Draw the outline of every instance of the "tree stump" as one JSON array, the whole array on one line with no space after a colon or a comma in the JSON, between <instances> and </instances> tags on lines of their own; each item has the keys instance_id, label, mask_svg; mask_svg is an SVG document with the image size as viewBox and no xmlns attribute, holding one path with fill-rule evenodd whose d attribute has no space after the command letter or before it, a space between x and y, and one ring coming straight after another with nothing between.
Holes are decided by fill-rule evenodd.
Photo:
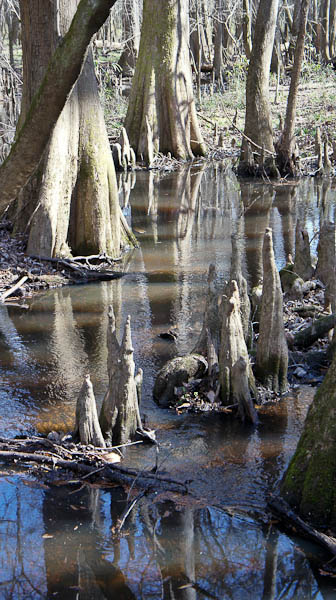
<instances>
[{"instance_id":1,"label":"tree stump","mask_svg":"<svg viewBox=\"0 0 336 600\"><path fill-rule=\"evenodd\" d=\"M124 444L135 435L136 430L141 427L141 423L138 404L138 399L137 384L135 380L135 366L133 358L133 350L131 336L130 316L127 317L122 343L120 345L116 336L115 319L113 309L114 307L110 306L108 316L108 327L107 334L108 356L107 362L109 381L109 386L104 398L100 414L100 424L104 438L110 440L113 445Z\"/></svg>"},{"instance_id":2,"label":"tree stump","mask_svg":"<svg viewBox=\"0 0 336 600\"><path fill-rule=\"evenodd\" d=\"M89 374L87 375L84 381L78 396L76 408L76 421L74 434L75 436L79 435L80 444L81 443L86 445L91 444L95 446L104 448L105 444L99 423L97 412L96 403L92 385Z\"/></svg>"},{"instance_id":3,"label":"tree stump","mask_svg":"<svg viewBox=\"0 0 336 600\"><path fill-rule=\"evenodd\" d=\"M300 222L298 220L296 227L296 235L295 256L294 267L293 269L296 274L305 281L309 280L312 276L314 271L312 264L310 249L310 245L308 233L305 229L303 229Z\"/></svg>"},{"instance_id":4,"label":"tree stump","mask_svg":"<svg viewBox=\"0 0 336 600\"><path fill-rule=\"evenodd\" d=\"M237 361L242 358L246 362L247 370L248 389L252 391L253 397L257 397L254 378L244 337L243 329L240 312L240 302L238 284L234 280L230 282L228 296L223 296L221 308L221 339L219 355L219 378L221 389L221 393L222 403L227 405L231 403L234 396L233 368Z\"/></svg>"},{"instance_id":5,"label":"tree stump","mask_svg":"<svg viewBox=\"0 0 336 600\"><path fill-rule=\"evenodd\" d=\"M259 329L259 336L257 344L256 363L255 369L256 375L260 382L277 393L282 393L286 391L287 387L288 351L284 328L283 317L283 302L280 278L275 262L273 249L272 234L272 230L267 228L264 235L263 254L263 287Z\"/></svg>"}]
</instances>

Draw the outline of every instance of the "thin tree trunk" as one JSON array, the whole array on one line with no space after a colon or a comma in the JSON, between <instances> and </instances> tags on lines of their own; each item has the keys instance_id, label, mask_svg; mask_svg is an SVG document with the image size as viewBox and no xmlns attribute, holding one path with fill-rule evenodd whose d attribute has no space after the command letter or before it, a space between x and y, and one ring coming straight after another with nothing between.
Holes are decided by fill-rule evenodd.
<instances>
[{"instance_id":1,"label":"thin tree trunk","mask_svg":"<svg viewBox=\"0 0 336 600\"><path fill-rule=\"evenodd\" d=\"M261 164L264 159L259 148L265 148L267 155L266 161L274 151L273 136L269 100L269 80L270 68L278 10L278 0L260 0L255 29L251 57L247 76L246 95L245 136L258 146L257 153L257 162L263 169L264 165ZM240 161L240 168L241 172L248 170L249 157L248 142L244 137ZM255 145L252 150L256 150Z\"/></svg>"},{"instance_id":2,"label":"thin tree trunk","mask_svg":"<svg viewBox=\"0 0 336 600\"><path fill-rule=\"evenodd\" d=\"M277 155L278 165L282 174L289 174L293 176L297 174L298 169L296 164L297 160L295 153L295 147L296 143L294 134L299 84L304 53L304 47L309 5L309 0L302 0L300 10L300 17L298 35L295 49L294 62L292 72L283 132L277 150Z\"/></svg>"}]
</instances>

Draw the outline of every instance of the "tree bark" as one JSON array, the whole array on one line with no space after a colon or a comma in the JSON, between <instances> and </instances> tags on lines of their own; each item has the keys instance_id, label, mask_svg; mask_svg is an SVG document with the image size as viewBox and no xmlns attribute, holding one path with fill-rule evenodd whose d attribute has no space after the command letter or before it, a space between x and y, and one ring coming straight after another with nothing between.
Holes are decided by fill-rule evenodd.
<instances>
[{"instance_id":1,"label":"tree bark","mask_svg":"<svg viewBox=\"0 0 336 600\"><path fill-rule=\"evenodd\" d=\"M263 247L263 284L262 299L260 315L259 336L257 344L256 363L255 370L257 378L267 387L278 393L284 393L287 389L288 349L284 331L283 314L283 305L282 292L280 278L275 262L274 257L272 237L272 229L266 229Z\"/></svg>"},{"instance_id":2,"label":"tree bark","mask_svg":"<svg viewBox=\"0 0 336 600\"><path fill-rule=\"evenodd\" d=\"M117 339L115 325L115 319L112 304L109 309L108 336L107 335L108 353L108 359L107 363L109 380L109 386L103 402L99 419L101 428L104 438L108 438L112 441L113 445L125 443L134 436L137 429L141 427L141 421L139 411L136 382L134 377L135 373L135 367L133 357L133 350L131 337L130 320L129 316L125 326L124 336L120 345Z\"/></svg>"},{"instance_id":3,"label":"tree bark","mask_svg":"<svg viewBox=\"0 0 336 600\"><path fill-rule=\"evenodd\" d=\"M307 416L304 429L293 457L281 485L281 492L285 499L298 513L302 518L310 522L316 527L327 527L336 533L336 497L335 488L336 464L336 354L322 384L316 394Z\"/></svg>"},{"instance_id":4,"label":"tree bark","mask_svg":"<svg viewBox=\"0 0 336 600\"><path fill-rule=\"evenodd\" d=\"M310 0L302 0L301 4L299 26L294 56L294 62L291 76L291 80L287 104L286 114L283 131L277 147L277 160L278 166L282 175L287 175L294 176L298 174L297 156L295 150L296 142L294 134L299 84L304 53L304 46L309 6Z\"/></svg>"},{"instance_id":5,"label":"tree bark","mask_svg":"<svg viewBox=\"0 0 336 600\"><path fill-rule=\"evenodd\" d=\"M246 87L246 109L244 134L255 144L260 147L257 151L257 162L260 166L262 158L260 148L264 148L268 152L265 157L267 163L274 152L273 135L269 102L269 80L270 68L278 10L278 0L260 0L253 40L253 46L248 71ZM248 150L246 137L243 141L239 168L242 173L246 170L248 159Z\"/></svg>"},{"instance_id":6,"label":"tree bark","mask_svg":"<svg viewBox=\"0 0 336 600\"><path fill-rule=\"evenodd\" d=\"M24 122L18 131L16 139L9 155L0 168L0 213L16 198L20 190L27 182L38 166L53 129L80 73L91 38L108 17L110 9L114 4L116 0L81 0L68 32L58 46L50 61L45 76L34 97Z\"/></svg>"},{"instance_id":7,"label":"tree bark","mask_svg":"<svg viewBox=\"0 0 336 600\"><path fill-rule=\"evenodd\" d=\"M148 154L146 141L147 120L153 136L154 152L170 153L178 159L189 160L195 155L204 155L206 150L199 128L193 96L192 81L188 45L189 36L188 27L188 0L168 0L161 2L154 0L144 0L143 21L139 52L125 124L130 142L138 157L142 157L148 162Z\"/></svg>"}]
</instances>

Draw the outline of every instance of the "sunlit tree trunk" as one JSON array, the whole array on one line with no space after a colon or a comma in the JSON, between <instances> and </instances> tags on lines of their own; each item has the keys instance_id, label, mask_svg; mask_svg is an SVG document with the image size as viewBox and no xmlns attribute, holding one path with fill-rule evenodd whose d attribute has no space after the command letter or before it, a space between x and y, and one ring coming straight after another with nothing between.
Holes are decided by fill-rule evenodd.
<instances>
[{"instance_id":1,"label":"sunlit tree trunk","mask_svg":"<svg viewBox=\"0 0 336 600\"><path fill-rule=\"evenodd\" d=\"M144 0L142 29L139 52L125 125L131 144L137 155L149 159L147 147L149 134L153 137L154 151L171 154L180 159L190 159L195 155L205 155L205 148L199 128L193 96L192 79L188 47L189 33L188 0L168 0L161 2L154 0Z\"/></svg>"},{"instance_id":2,"label":"sunlit tree trunk","mask_svg":"<svg viewBox=\"0 0 336 600\"><path fill-rule=\"evenodd\" d=\"M296 142L294 131L295 129L295 124L299 84L304 53L304 47L309 5L309 0L302 0L300 7L298 33L294 56L294 62L292 72L284 127L277 149L277 159L279 168L282 174L288 174L292 176L296 175L298 171L297 162L297 158L295 150Z\"/></svg>"},{"instance_id":3,"label":"sunlit tree trunk","mask_svg":"<svg viewBox=\"0 0 336 600\"><path fill-rule=\"evenodd\" d=\"M16 215L16 229L29 233L28 253L46 256L53 256L68 253L68 246L75 252L87 253L104 252L112 256L120 253L120 231L118 197L114 168L102 112L100 107L91 51L90 50L82 72L56 124L37 172L20 195ZM34 0L28 3L21 0L21 9L24 83L21 115L18 130L26 118L33 97L40 85L50 59L61 37L67 32L79 0L64 0L49 2Z\"/></svg>"},{"instance_id":4,"label":"sunlit tree trunk","mask_svg":"<svg viewBox=\"0 0 336 600\"><path fill-rule=\"evenodd\" d=\"M257 153L257 164L261 162L261 153L260 148L264 147L266 152L274 152L273 136L269 100L269 80L270 68L278 10L278 0L260 0L253 40L253 44L247 78L246 91L246 109L244 134L253 142L252 151ZM244 137L240 160L240 167L243 172L248 161L248 141ZM265 153L266 158L271 155Z\"/></svg>"}]
</instances>

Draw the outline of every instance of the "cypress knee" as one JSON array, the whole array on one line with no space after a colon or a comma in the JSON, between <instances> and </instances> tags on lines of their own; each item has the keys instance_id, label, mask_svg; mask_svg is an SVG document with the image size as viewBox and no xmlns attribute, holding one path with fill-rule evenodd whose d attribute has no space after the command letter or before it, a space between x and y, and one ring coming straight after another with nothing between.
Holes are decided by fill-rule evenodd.
<instances>
[{"instance_id":1,"label":"cypress knee","mask_svg":"<svg viewBox=\"0 0 336 600\"><path fill-rule=\"evenodd\" d=\"M312 276L314 271L312 264L310 249L310 245L308 233L305 229L303 229L300 222L298 220L296 228L296 242L295 251L294 272L305 281L309 280Z\"/></svg>"},{"instance_id":2,"label":"cypress knee","mask_svg":"<svg viewBox=\"0 0 336 600\"><path fill-rule=\"evenodd\" d=\"M285 335L283 317L283 302L280 278L275 262L274 255L272 237L272 230L267 228L264 235L263 252L263 288L260 314L259 335L257 344L256 363L255 370L257 378L262 384L276 392L284 393L287 388L288 350Z\"/></svg>"},{"instance_id":3,"label":"cypress knee","mask_svg":"<svg viewBox=\"0 0 336 600\"><path fill-rule=\"evenodd\" d=\"M112 441L113 445L125 443L134 436L137 428L141 426L137 395L137 386L134 375L135 371L131 334L130 317L127 318L123 339L120 345L116 336L115 319L112 306L110 306L108 316L108 329L107 333L108 355L107 363L108 367L109 386L104 399L100 415L100 424L104 437Z\"/></svg>"},{"instance_id":4,"label":"cypress knee","mask_svg":"<svg viewBox=\"0 0 336 600\"><path fill-rule=\"evenodd\" d=\"M252 391L253 396L256 397L255 381L250 364L249 358L244 336L240 312L240 300L238 287L236 281L232 280L229 286L228 296L223 296L221 311L221 339L219 357L219 369L221 392L221 396L223 404L230 404L234 396L233 373L233 368L236 362L241 358L246 362L247 368L248 389Z\"/></svg>"},{"instance_id":5,"label":"cypress knee","mask_svg":"<svg viewBox=\"0 0 336 600\"><path fill-rule=\"evenodd\" d=\"M79 435L80 442L83 444L91 444L97 447L105 447L105 443L103 437L100 427L97 413L95 397L89 375L87 375L84 381L77 400L76 411L76 416L75 435Z\"/></svg>"}]
</instances>

